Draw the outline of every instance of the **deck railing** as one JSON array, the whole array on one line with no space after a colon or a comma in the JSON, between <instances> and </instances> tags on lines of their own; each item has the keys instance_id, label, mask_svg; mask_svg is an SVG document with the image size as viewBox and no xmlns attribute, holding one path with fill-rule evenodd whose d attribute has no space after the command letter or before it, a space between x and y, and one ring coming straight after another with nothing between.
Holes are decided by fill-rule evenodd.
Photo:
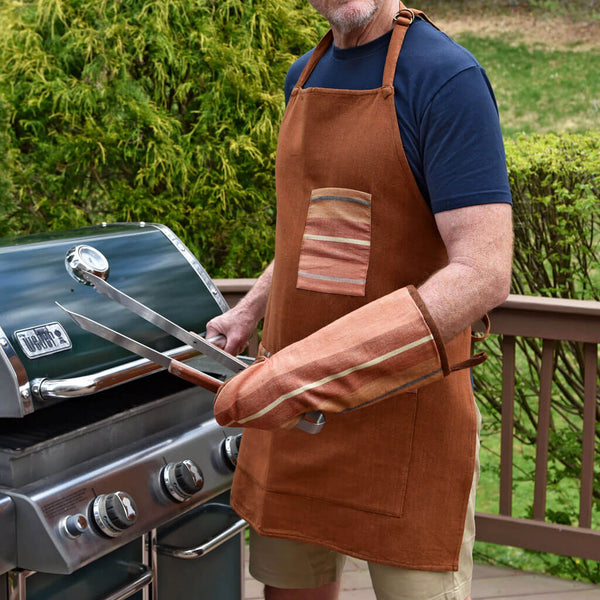
<instances>
[{"instance_id":1,"label":"deck railing","mask_svg":"<svg viewBox=\"0 0 600 600\"><path fill-rule=\"evenodd\" d=\"M600 411L597 400L598 378L598 346L600 342L600 302L555 299L512 295L490 314L491 333L500 335L502 354L502 397L499 514L476 513L477 540L574 557L600 560L600 531L592 528L592 512L594 488L598 494L600 483L594 480L594 463L597 417ZM554 365L554 345L561 340L582 343L584 352L583 421L579 510L579 522L577 526L567 526L545 522L549 443ZM542 347L536 449L536 463L532 519L512 517L515 383L516 341L519 337L540 339ZM255 280L249 279L215 280L231 307L249 290ZM256 351L257 341L256 336L249 345L250 354Z\"/></svg>"},{"instance_id":2,"label":"deck railing","mask_svg":"<svg viewBox=\"0 0 600 600\"><path fill-rule=\"evenodd\" d=\"M491 333L501 335L502 359L502 397L499 514L477 513L477 539L483 541L593 560L600 560L600 531L592 529L592 514L594 487L599 491L600 483L594 480L594 459L596 439L598 368L598 345L600 341L600 302L569 300L511 295L508 300L490 313ZM584 356L583 421L578 526L565 526L545 522L548 466L548 458L554 366L554 349L556 342L561 340L582 343ZM542 348L541 369L539 375L539 393L533 509L532 519L512 517L515 374L516 341L517 337L541 339Z\"/></svg>"}]
</instances>

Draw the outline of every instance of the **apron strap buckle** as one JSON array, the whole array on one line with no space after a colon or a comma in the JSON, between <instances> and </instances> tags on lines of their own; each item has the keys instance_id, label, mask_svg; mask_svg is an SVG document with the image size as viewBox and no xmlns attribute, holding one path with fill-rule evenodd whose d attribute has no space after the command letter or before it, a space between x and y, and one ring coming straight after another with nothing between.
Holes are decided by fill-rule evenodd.
<instances>
[{"instance_id":1,"label":"apron strap buckle","mask_svg":"<svg viewBox=\"0 0 600 600\"><path fill-rule=\"evenodd\" d=\"M399 18L404 14L404 18L408 18L409 20L408 25L412 24L414 22L415 18L415 13L412 9L408 8L402 8L397 12L393 18L394 22L397 22ZM405 13L408 13L409 15L410 16L406 17Z\"/></svg>"}]
</instances>

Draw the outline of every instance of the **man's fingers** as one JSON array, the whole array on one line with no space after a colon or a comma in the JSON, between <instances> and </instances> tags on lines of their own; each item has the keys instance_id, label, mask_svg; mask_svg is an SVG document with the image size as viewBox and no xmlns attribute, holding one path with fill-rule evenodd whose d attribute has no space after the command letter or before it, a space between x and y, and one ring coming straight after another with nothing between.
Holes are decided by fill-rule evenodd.
<instances>
[{"instance_id":1,"label":"man's fingers","mask_svg":"<svg viewBox=\"0 0 600 600\"><path fill-rule=\"evenodd\" d=\"M227 337L223 334L219 334L209 337L206 338L207 340L208 341L222 349L225 349L227 342Z\"/></svg>"}]
</instances>

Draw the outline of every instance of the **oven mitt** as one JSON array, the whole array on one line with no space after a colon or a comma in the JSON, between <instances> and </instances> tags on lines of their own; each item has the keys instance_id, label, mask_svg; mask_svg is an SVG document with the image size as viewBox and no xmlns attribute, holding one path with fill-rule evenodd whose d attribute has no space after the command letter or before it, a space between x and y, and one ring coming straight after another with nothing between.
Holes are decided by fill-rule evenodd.
<instances>
[{"instance_id":1,"label":"oven mitt","mask_svg":"<svg viewBox=\"0 0 600 600\"><path fill-rule=\"evenodd\" d=\"M255 363L226 382L217 392L214 407L215 418L221 425L264 429L291 428L300 420L302 414L313 411L338 413L359 408L403 391L412 390L440 379L452 371L472 366L485 360L485 354L478 355L453 367L448 365L445 347L436 325L415 288L409 286L373 301L329 324L303 339L284 348L270 357L260 357Z\"/></svg>"}]
</instances>

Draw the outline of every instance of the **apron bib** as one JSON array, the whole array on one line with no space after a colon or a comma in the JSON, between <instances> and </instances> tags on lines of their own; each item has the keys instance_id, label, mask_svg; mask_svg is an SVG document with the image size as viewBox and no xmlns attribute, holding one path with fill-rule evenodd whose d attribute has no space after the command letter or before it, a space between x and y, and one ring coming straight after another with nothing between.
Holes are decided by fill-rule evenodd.
<instances>
[{"instance_id":1,"label":"apron bib","mask_svg":"<svg viewBox=\"0 0 600 600\"><path fill-rule=\"evenodd\" d=\"M330 31L318 45L291 94L280 129L276 169L277 203L276 250L272 285L264 327L262 352L274 353L362 305L409 284L417 286L447 263L447 255L431 212L420 193L403 150L395 109L393 81L397 60L409 24L408 11L403 11L394 26L380 88L373 90L344 90L302 87L333 39ZM298 430L268 431L245 429L232 490L232 506L261 534L316 543L365 560L424 570L457 570L469 492L472 484L476 439L476 414L468 369L413 392L399 394L374 405L340 414L329 415L321 433L312 436ZM450 365L470 358L470 331L466 330L446 346Z\"/></svg>"}]
</instances>

